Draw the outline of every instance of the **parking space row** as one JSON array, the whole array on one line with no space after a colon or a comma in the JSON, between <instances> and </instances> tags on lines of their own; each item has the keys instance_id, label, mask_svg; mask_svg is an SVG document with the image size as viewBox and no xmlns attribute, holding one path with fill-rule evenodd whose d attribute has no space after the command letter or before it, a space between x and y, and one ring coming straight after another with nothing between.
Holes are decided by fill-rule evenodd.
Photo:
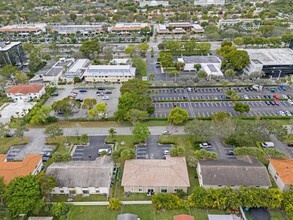
<instances>
[{"instance_id":1,"label":"parking space row","mask_svg":"<svg viewBox=\"0 0 293 220\"><path fill-rule=\"evenodd\" d=\"M226 101L228 102L190 102L190 104L192 107L197 108L208 108L212 107L216 108L221 107L233 107L233 104L234 103ZM172 108L178 106L176 107L187 108L189 105L189 103L187 102L172 102L174 103L169 102L163 103L165 102L161 103L153 103L153 105L156 109L165 108ZM267 108L269 106L263 101L244 101L241 103L244 103L249 104L252 108L255 107L260 108L258 107L263 107ZM280 101L280 105L283 106L287 107L291 107L292 105L285 101Z\"/></svg>"}]
</instances>

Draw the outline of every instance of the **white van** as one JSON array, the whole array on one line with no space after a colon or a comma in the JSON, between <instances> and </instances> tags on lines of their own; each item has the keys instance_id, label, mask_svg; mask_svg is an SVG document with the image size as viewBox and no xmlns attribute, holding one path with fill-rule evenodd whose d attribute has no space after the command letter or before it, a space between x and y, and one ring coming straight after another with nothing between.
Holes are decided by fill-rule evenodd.
<instances>
[{"instance_id":1,"label":"white van","mask_svg":"<svg viewBox=\"0 0 293 220\"><path fill-rule=\"evenodd\" d=\"M105 152L103 151L107 152L108 155L111 155L112 151L111 149L99 149L98 152L99 156L102 152Z\"/></svg>"},{"instance_id":2,"label":"white van","mask_svg":"<svg viewBox=\"0 0 293 220\"><path fill-rule=\"evenodd\" d=\"M261 146L264 148L274 148L274 143L272 142L264 142L260 144L262 145Z\"/></svg>"}]
</instances>

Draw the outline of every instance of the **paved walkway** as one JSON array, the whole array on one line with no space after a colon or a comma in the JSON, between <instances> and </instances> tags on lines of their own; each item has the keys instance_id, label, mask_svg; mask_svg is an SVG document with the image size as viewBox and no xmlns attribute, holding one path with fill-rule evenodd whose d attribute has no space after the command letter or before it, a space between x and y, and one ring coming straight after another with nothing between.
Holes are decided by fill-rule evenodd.
<instances>
[{"instance_id":1,"label":"paved walkway","mask_svg":"<svg viewBox=\"0 0 293 220\"><path fill-rule=\"evenodd\" d=\"M66 204L70 204L78 206L102 206L109 205L109 202L107 201L99 201L97 202L65 202ZM131 204L138 205L143 205L148 204L146 205L152 204L152 201L121 201L123 205L133 205Z\"/></svg>"}]
</instances>

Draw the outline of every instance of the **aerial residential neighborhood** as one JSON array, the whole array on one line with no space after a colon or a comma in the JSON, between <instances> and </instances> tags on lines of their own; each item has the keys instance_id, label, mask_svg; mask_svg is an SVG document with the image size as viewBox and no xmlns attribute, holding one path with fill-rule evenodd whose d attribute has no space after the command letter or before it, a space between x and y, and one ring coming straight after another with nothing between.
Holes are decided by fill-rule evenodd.
<instances>
[{"instance_id":1,"label":"aerial residential neighborhood","mask_svg":"<svg viewBox=\"0 0 293 220\"><path fill-rule=\"evenodd\" d=\"M0 5L0 219L7 220L226 220L293 220L293 5L291 0L253 0L249 1L229 0L120 0L53 0L47 1L25 0L1 0Z\"/></svg>"}]
</instances>

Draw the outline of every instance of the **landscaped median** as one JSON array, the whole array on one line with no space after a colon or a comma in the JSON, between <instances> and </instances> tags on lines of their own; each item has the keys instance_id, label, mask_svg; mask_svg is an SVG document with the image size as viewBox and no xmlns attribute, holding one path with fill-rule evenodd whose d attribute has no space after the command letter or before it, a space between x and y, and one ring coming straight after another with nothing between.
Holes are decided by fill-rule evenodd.
<instances>
[{"instance_id":1,"label":"landscaped median","mask_svg":"<svg viewBox=\"0 0 293 220\"><path fill-rule=\"evenodd\" d=\"M16 146L25 145L29 143L30 139L31 138L26 137L20 138L22 137L11 137L9 138L0 138L0 154L4 154L7 153L7 152L11 146Z\"/></svg>"}]
</instances>

